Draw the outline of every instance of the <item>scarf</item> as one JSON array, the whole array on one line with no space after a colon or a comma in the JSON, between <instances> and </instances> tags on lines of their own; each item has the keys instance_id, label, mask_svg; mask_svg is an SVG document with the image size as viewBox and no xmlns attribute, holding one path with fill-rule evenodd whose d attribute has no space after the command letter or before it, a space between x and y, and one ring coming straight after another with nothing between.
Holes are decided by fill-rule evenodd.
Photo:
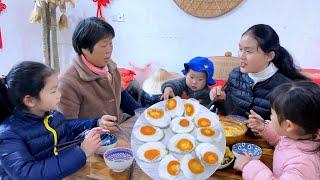
<instances>
[{"instance_id":1,"label":"scarf","mask_svg":"<svg viewBox=\"0 0 320 180\"><path fill-rule=\"evenodd\" d=\"M94 73L98 75L103 77L107 77L110 82L112 81L112 76L108 69L108 68L107 64L105 67L101 68L98 67L89 62L84 56L85 55L81 55L81 59L86 66L90 70Z\"/></svg>"}]
</instances>

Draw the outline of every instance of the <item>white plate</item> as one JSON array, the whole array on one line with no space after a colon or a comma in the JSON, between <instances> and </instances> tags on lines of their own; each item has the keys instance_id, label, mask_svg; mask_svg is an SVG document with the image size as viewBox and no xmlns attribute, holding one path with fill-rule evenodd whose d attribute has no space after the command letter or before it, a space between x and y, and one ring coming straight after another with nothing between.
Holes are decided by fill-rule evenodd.
<instances>
[{"instance_id":1,"label":"white plate","mask_svg":"<svg viewBox=\"0 0 320 180\"><path fill-rule=\"evenodd\" d=\"M161 179L158 174L158 170L159 162L155 163L148 163L143 161L139 159L136 153L139 146L140 146L145 143L141 141L138 141L132 133L131 138L131 147L133 151L136 161L140 168L149 176L154 179ZM219 120L218 116L210 111L205 107L201 105L200 106L200 112L198 113L207 113L213 116L214 121L218 122L216 128L217 129L223 134L220 141L216 142L213 142L214 146L215 144L220 151L221 152L217 155L222 159L224 155L226 146L226 141L223 129ZM206 164L206 169L202 177L201 175L201 179L205 179L209 177L219 168L220 164L221 163L217 163L217 165L211 166L207 166ZM170 129L170 125L169 127L163 128L164 132L164 137L160 141L166 145L170 138L176 134ZM141 125L148 124L144 116L144 114L142 114L137 120L134 125L132 132L136 131ZM148 108L163 107L164 107L164 101L162 101L158 103ZM168 149L169 153L170 153L174 155L178 160L181 160L183 155L171 152ZM189 134L192 134L195 138L195 132L196 126L193 131ZM186 179L185 175L178 178L179 179L183 180ZM192 153L192 155L195 155L195 149ZM200 144L197 140L196 145Z\"/></svg>"}]
</instances>

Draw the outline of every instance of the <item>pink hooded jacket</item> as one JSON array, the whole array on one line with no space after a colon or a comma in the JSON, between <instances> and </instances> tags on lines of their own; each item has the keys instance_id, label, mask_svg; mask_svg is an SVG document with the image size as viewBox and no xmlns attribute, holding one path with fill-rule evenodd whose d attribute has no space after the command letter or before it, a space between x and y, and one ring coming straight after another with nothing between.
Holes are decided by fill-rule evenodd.
<instances>
[{"instance_id":1,"label":"pink hooded jacket","mask_svg":"<svg viewBox=\"0 0 320 180\"><path fill-rule=\"evenodd\" d=\"M276 145L273 157L273 172L263 163L259 160L252 160L244 166L242 175L245 180L250 180L254 179L263 180L273 180L277 179L286 180L320 180L320 152L315 151L320 144L320 142L316 142L308 140L299 140L299 141L287 138L283 136L278 136L274 130L271 124L266 126L264 131L259 134L272 145Z\"/></svg>"}]
</instances>

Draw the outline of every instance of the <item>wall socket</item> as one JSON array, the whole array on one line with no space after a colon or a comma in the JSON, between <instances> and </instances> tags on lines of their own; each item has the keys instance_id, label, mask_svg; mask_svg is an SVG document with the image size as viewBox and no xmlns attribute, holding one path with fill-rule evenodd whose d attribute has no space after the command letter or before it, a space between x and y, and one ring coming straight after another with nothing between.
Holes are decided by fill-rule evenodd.
<instances>
[{"instance_id":1,"label":"wall socket","mask_svg":"<svg viewBox=\"0 0 320 180\"><path fill-rule=\"evenodd\" d=\"M112 16L112 21L119 22L124 22L125 20L125 14L122 12L118 13L117 13Z\"/></svg>"}]
</instances>

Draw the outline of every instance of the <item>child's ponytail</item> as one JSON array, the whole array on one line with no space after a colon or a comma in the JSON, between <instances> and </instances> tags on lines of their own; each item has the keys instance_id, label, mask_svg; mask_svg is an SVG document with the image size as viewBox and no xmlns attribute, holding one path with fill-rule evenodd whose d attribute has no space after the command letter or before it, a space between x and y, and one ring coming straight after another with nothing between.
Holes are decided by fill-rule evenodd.
<instances>
[{"instance_id":1,"label":"child's ponytail","mask_svg":"<svg viewBox=\"0 0 320 180\"><path fill-rule=\"evenodd\" d=\"M12 110L12 106L10 102L9 101L7 90L6 81L5 77L1 77L0 80L0 123L10 114Z\"/></svg>"}]
</instances>

